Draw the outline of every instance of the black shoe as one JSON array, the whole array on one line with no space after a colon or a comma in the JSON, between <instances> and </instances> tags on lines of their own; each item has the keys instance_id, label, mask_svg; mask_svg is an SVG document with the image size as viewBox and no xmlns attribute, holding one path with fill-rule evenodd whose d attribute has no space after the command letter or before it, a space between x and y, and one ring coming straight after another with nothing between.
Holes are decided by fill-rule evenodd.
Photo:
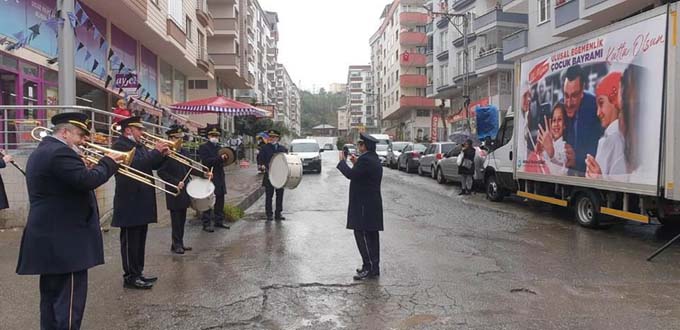
<instances>
[{"instance_id":1,"label":"black shoe","mask_svg":"<svg viewBox=\"0 0 680 330\"><path fill-rule=\"evenodd\" d=\"M185 250L184 248L180 246L181 247L173 247L171 248L171 252L177 254L184 254Z\"/></svg>"},{"instance_id":2,"label":"black shoe","mask_svg":"<svg viewBox=\"0 0 680 330\"><path fill-rule=\"evenodd\" d=\"M210 232L214 232L214 230L213 226L209 225L204 225L203 227L203 231Z\"/></svg>"},{"instance_id":3,"label":"black shoe","mask_svg":"<svg viewBox=\"0 0 680 330\"><path fill-rule=\"evenodd\" d=\"M273 217L269 215L266 217L266 221L273 221Z\"/></svg>"},{"instance_id":4,"label":"black shoe","mask_svg":"<svg viewBox=\"0 0 680 330\"><path fill-rule=\"evenodd\" d=\"M364 271L364 269L362 266L361 268L357 268L356 271L357 275L358 274Z\"/></svg>"},{"instance_id":5,"label":"black shoe","mask_svg":"<svg viewBox=\"0 0 680 330\"><path fill-rule=\"evenodd\" d=\"M143 275L139 278L143 281L149 283L155 283L158 279L158 277L156 276L145 276Z\"/></svg>"},{"instance_id":6,"label":"black shoe","mask_svg":"<svg viewBox=\"0 0 680 330\"><path fill-rule=\"evenodd\" d=\"M360 280L371 279L375 278L379 276L379 272L372 272L368 270L363 270L355 275L353 278L355 280Z\"/></svg>"},{"instance_id":7,"label":"black shoe","mask_svg":"<svg viewBox=\"0 0 680 330\"><path fill-rule=\"evenodd\" d=\"M460 195L465 195L466 194L465 190L463 190L457 195L462 196Z\"/></svg>"},{"instance_id":8,"label":"black shoe","mask_svg":"<svg viewBox=\"0 0 680 330\"><path fill-rule=\"evenodd\" d=\"M139 289L144 290L153 288L153 284L148 282L143 281L140 277L136 279L132 280L124 280L124 288L133 289Z\"/></svg>"},{"instance_id":9,"label":"black shoe","mask_svg":"<svg viewBox=\"0 0 680 330\"><path fill-rule=\"evenodd\" d=\"M192 247L183 246L184 251L191 251L192 249Z\"/></svg>"},{"instance_id":10,"label":"black shoe","mask_svg":"<svg viewBox=\"0 0 680 330\"><path fill-rule=\"evenodd\" d=\"M281 221L286 220L286 218L282 216L277 216L279 217L275 217L276 222L277 221Z\"/></svg>"},{"instance_id":11,"label":"black shoe","mask_svg":"<svg viewBox=\"0 0 680 330\"><path fill-rule=\"evenodd\" d=\"M217 228L230 229L230 226L226 225L223 223L219 223L215 224L216 229Z\"/></svg>"}]
</instances>

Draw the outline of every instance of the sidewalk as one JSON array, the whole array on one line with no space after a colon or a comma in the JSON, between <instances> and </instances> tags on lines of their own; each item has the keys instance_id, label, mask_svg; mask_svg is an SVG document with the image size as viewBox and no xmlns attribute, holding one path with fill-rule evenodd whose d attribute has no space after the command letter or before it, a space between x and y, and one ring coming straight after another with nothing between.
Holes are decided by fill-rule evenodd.
<instances>
[{"instance_id":1,"label":"sidewalk","mask_svg":"<svg viewBox=\"0 0 680 330\"><path fill-rule=\"evenodd\" d=\"M129 317L141 309L148 308L147 304L153 304L146 299L159 299L154 302L176 300L176 276L188 276L197 280L187 282L200 287L210 283L218 287L207 287L205 295L218 289L220 283L229 283L223 278L217 279L224 264L215 258L215 250L227 249L228 243L247 221L240 221L232 225L232 230L219 229L214 233L202 232L199 220L190 220L185 231L185 244L194 247L194 252L182 256L171 254L169 250L171 242L169 225L170 221L165 205L164 198L158 198L158 207L159 223L150 226L147 240L146 259L146 273L161 276L161 285L151 291L143 292L123 289L118 228L113 228L107 232L103 233L105 264L90 270L90 281L84 329L123 329L130 328ZM15 228L0 230L0 312L0 329L39 329L39 295L38 276L17 276L15 270L23 228ZM242 169L235 165L226 170L227 192L226 204L236 205L245 210L253 204L262 194L261 182L262 176L257 173L256 166ZM186 268L181 265L197 258L202 259L201 266ZM178 304L187 304L191 302L181 299ZM191 219L195 213L190 211L187 217Z\"/></svg>"}]
</instances>

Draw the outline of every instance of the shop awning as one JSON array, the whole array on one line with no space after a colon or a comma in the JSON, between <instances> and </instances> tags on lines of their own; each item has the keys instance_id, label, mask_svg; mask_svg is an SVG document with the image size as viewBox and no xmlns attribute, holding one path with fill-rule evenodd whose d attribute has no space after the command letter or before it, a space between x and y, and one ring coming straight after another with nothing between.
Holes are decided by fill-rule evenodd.
<instances>
[{"instance_id":1,"label":"shop awning","mask_svg":"<svg viewBox=\"0 0 680 330\"><path fill-rule=\"evenodd\" d=\"M268 112L248 104L237 101L221 96L218 96L209 98L181 103L170 106L170 109L176 112L188 114L197 113L222 113L229 116L249 116L264 117L268 115Z\"/></svg>"}]
</instances>

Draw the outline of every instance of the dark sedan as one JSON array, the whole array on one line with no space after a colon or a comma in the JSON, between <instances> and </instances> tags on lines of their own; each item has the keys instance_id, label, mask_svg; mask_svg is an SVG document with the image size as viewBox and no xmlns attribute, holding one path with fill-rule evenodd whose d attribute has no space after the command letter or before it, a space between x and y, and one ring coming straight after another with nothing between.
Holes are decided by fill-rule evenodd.
<instances>
[{"instance_id":1,"label":"dark sedan","mask_svg":"<svg viewBox=\"0 0 680 330\"><path fill-rule=\"evenodd\" d=\"M409 143L402 151L397 161L397 166L399 170L405 170L407 173L416 172L420 164L420 158L423 152L427 149L427 145L418 143Z\"/></svg>"}]
</instances>

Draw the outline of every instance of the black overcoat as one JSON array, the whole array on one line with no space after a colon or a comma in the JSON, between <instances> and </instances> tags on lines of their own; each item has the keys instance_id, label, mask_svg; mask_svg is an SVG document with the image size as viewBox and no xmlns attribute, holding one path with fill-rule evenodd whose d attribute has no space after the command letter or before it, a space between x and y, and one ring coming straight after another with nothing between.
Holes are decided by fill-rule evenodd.
<instances>
[{"instance_id":1,"label":"black overcoat","mask_svg":"<svg viewBox=\"0 0 680 330\"><path fill-rule=\"evenodd\" d=\"M5 190L4 183L2 179L2 176L0 174L0 210L3 209L9 208L9 205L6 192ZM1 156L0 158L0 169L5 168L6 164L2 158Z\"/></svg>"},{"instance_id":2,"label":"black overcoat","mask_svg":"<svg viewBox=\"0 0 680 330\"><path fill-rule=\"evenodd\" d=\"M378 155L374 152L369 151L361 155L351 169L348 165L346 161L340 161L337 166L344 176L350 179L349 200L349 205L347 219L347 229L366 231L383 231L383 213L381 193L382 167Z\"/></svg>"},{"instance_id":3,"label":"black overcoat","mask_svg":"<svg viewBox=\"0 0 680 330\"><path fill-rule=\"evenodd\" d=\"M121 174L116 174L115 178L116 180L112 226L117 227L131 227L144 225L157 222L156 192L154 187L145 184ZM126 137L121 137L113 144L112 149L126 152L135 148L136 150L131 167L147 174L152 175L154 170L158 170L166 159L158 150L150 150L144 146Z\"/></svg>"},{"instance_id":4,"label":"black overcoat","mask_svg":"<svg viewBox=\"0 0 680 330\"><path fill-rule=\"evenodd\" d=\"M210 142L206 142L199 147L199 156L203 164L207 167L213 169L213 176L212 181L215 186L215 195L226 195L226 187L224 167L224 159L218 155L218 152L221 147L217 144Z\"/></svg>"},{"instance_id":5,"label":"black overcoat","mask_svg":"<svg viewBox=\"0 0 680 330\"><path fill-rule=\"evenodd\" d=\"M91 169L87 168L77 153L62 142L52 137L45 137L29 158L26 167L26 180L30 206L27 223L23 233L16 272L23 275L52 274L61 274L81 271L104 263L103 245L99 219L99 212L94 189L103 184L116 172L118 165L108 157L103 158Z\"/></svg>"},{"instance_id":6,"label":"black overcoat","mask_svg":"<svg viewBox=\"0 0 680 330\"><path fill-rule=\"evenodd\" d=\"M164 162L160 169L157 172L158 176L165 181L175 185L182 181L191 168L191 175L202 176L203 173L188 166L180 163L177 161L171 159ZM182 210L186 209L190 206L191 202L190 196L187 194L186 187L190 181L190 177L186 182L185 188L179 191L181 192L176 197L166 192L166 205L167 209L172 211L177 210ZM180 153L185 156L189 157L188 153L185 149L181 149ZM165 188L170 191L176 191L167 184Z\"/></svg>"}]
</instances>

